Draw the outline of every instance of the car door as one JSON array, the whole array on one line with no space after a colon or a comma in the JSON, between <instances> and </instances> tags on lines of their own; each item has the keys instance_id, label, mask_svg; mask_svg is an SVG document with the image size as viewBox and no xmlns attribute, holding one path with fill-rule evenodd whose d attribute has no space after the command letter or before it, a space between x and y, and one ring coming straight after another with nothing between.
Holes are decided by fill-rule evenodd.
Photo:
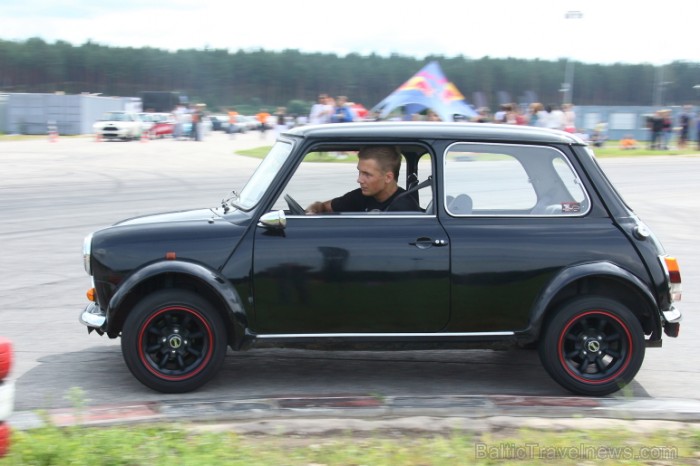
<instances>
[{"instance_id":1,"label":"car door","mask_svg":"<svg viewBox=\"0 0 700 466\"><path fill-rule=\"evenodd\" d=\"M257 333L319 334L437 332L446 325L449 317L449 248L446 234L434 215L416 213L407 215L379 214L288 216L285 229L277 230L258 226L255 235L253 259L255 326Z\"/></svg>"},{"instance_id":2,"label":"car door","mask_svg":"<svg viewBox=\"0 0 700 466\"><path fill-rule=\"evenodd\" d=\"M510 144L457 143L448 148L443 159L444 186L442 222L451 240L452 313L449 330L456 332L497 332L521 330L527 327L531 310L543 289L554 275L569 265L590 260L596 250L603 259L612 245L622 249L608 218L589 215L590 198L573 167L562 152L552 147Z\"/></svg>"}]
</instances>

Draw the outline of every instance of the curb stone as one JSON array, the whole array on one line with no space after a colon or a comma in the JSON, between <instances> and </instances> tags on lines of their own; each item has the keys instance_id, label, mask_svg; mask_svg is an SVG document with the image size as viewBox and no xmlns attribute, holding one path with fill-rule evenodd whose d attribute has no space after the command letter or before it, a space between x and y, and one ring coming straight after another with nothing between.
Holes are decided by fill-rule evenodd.
<instances>
[{"instance_id":1,"label":"curb stone","mask_svg":"<svg viewBox=\"0 0 700 466\"><path fill-rule=\"evenodd\" d=\"M610 425L612 429L618 423L643 423L656 426L700 424L700 400L684 399L549 397L500 395L482 396L444 396L378 397L363 395L358 396L296 397L249 399L229 399L198 401L133 403L58 409L40 412L24 411L15 412L9 420L13 429L24 430L44 426L48 423L58 426L103 426L139 423L174 422L215 423L248 433L287 433L300 429L305 432L390 429L431 432L457 429L470 430L490 430L497 426L566 429L574 425L588 428L599 425Z\"/></svg>"}]
</instances>

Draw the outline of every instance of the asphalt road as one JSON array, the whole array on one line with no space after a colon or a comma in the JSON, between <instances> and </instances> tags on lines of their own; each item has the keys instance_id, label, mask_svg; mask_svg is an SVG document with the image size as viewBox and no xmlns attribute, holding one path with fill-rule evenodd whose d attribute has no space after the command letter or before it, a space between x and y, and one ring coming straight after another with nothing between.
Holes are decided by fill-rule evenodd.
<instances>
[{"instance_id":1,"label":"asphalt road","mask_svg":"<svg viewBox=\"0 0 700 466\"><path fill-rule=\"evenodd\" d=\"M385 353L371 352L318 352L295 350L259 350L229 354L220 376L201 389L186 395L164 395L145 388L132 377L122 360L119 341L91 334L78 322L78 315L87 302L84 294L91 284L82 267L81 248L85 234L124 218L153 212L215 206L230 189L240 189L260 161L232 154L235 149L265 144L259 134L236 135L235 140L216 132L201 142L162 140L143 142L96 142L90 138L63 138L54 143L43 140L13 142L0 140L0 245L0 334L14 340L16 355L12 376L17 387L15 410L49 409L71 405L71 388L80 386L88 404L220 399L286 396L357 395L413 396L422 395L494 395L569 396L544 372L534 351L441 351ZM613 396L699 399L700 370L696 363L700 323L696 312L700 262L695 242L699 226L700 189L697 184L700 157L659 157L599 161L624 197L660 237L668 252L679 257L685 295L681 307L685 315L679 339L665 338L663 349L648 349L644 365L629 389Z\"/></svg>"}]
</instances>

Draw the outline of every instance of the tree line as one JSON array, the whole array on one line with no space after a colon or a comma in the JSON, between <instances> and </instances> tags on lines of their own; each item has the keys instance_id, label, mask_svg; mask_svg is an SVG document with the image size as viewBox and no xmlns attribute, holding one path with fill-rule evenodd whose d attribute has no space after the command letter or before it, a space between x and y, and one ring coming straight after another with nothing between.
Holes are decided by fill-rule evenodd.
<instances>
[{"instance_id":1,"label":"tree line","mask_svg":"<svg viewBox=\"0 0 700 466\"><path fill-rule=\"evenodd\" d=\"M0 92L64 92L68 94L91 93L118 96L138 96L144 91L178 91L194 102L204 102L212 109L233 106L263 107L287 106L290 112L300 111L314 101L319 93L348 96L352 100L371 108L430 61L438 61L448 79L454 83L470 103L481 100L493 109L506 98L519 103L536 99L544 104L561 102L567 59L553 61L482 57L478 58L431 56L420 59L396 54L389 56L351 54L344 56L326 53L303 53L297 50L271 51L264 50L190 49L170 51L148 47L141 48L108 46L89 41L77 46L64 41L49 43L38 37L23 41L0 40ZM700 102L700 67L700 63L677 61L660 67L649 64L616 64L608 65L574 62L573 103L577 105L677 105Z\"/></svg>"}]
</instances>

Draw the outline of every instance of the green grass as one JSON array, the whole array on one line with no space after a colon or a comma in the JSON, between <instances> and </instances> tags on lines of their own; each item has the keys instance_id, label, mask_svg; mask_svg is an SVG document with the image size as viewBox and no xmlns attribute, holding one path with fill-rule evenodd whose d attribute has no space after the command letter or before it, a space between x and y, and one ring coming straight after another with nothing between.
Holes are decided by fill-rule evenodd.
<instances>
[{"instance_id":1,"label":"green grass","mask_svg":"<svg viewBox=\"0 0 700 466\"><path fill-rule=\"evenodd\" d=\"M447 435L432 435L382 431L371 433L345 433L314 436L290 435L241 435L200 424L166 425L95 428L77 427L61 428L53 426L13 433L10 453L0 461L0 465L131 465L189 465L385 465L398 466L409 465L516 464L520 465L551 464L696 464L700 447L700 428L640 433L622 429L549 431L535 430L501 431L481 434L455 433Z\"/></svg>"},{"instance_id":2,"label":"green grass","mask_svg":"<svg viewBox=\"0 0 700 466\"><path fill-rule=\"evenodd\" d=\"M48 139L49 135L33 135L11 134L0 134L0 142L5 141L9 142L10 141L28 141L33 140Z\"/></svg>"},{"instance_id":3,"label":"green grass","mask_svg":"<svg viewBox=\"0 0 700 466\"><path fill-rule=\"evenodd\" d=\"M648 143L644 142L640 142L640 148L631 150L624 150L619 148L618 141L607 141L605 145L601 148L591 147L598 158L611 157L628 157L647 156L670 155L696 155L700 154L700 150L695 143L689 144L685 149L653 150L647 147Z\"/></svg>"}]
</instances>

